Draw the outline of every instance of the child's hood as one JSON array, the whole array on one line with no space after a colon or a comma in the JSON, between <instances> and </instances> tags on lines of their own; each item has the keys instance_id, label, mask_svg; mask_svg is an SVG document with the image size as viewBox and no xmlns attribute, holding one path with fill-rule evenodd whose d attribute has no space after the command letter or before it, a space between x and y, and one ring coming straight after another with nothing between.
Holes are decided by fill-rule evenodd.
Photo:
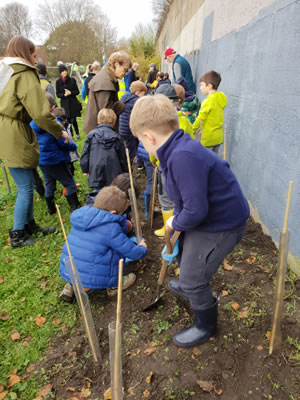
<instances>
[{"instance_id":1,"label":"child's hood","mask_svg":"<svg viewBox=\"0 0 300 400\"><path fill-rule=\"evenodd\" d=\"M214 95L214 101L216 101L218 105L222 108L225 108L227 105L227 99L226 95L222 92L215 92Z\"/></svg>"},{"instance_id":2,"label":"child's hood","mask_svg":"<svg viewBox=\"0 0 300 400\"><path fill-rule=\"evenodd\" d=\"M138 97L136 94L129 92L127 92L121 97L121 101L126 104L129 103L135 103L137 101Z\"/></svg>"},{"instance_id":3,"label":"child's hood","mask_svg":"<svg viewBox=\"0 0 300 400\"><path fill-rule=\"evenodd\" d=\"M99 209L92 206L83 206L72 213L70 218L73 228L83 231L87 231L96 227L107 225L113 223L119 223L121 226L123 231L126 233L126 216L120 216L115 214L111 214L110 212ZM111 230L111 227L107 228Z\"/></svg>"},{"instance_id":4,"label":"child's hood","mask_svg":"<svg viewBox=\"0 0 300 400\"><path fill-rule=\"evenodd\" d=\"M118 133L113 129L111 125L107 124L102 124L97 127L95 131L93 131L93 136L97 143L101 143L105 148L110 148L114 143L120 139Z\"/></svg>"}]
</instances>

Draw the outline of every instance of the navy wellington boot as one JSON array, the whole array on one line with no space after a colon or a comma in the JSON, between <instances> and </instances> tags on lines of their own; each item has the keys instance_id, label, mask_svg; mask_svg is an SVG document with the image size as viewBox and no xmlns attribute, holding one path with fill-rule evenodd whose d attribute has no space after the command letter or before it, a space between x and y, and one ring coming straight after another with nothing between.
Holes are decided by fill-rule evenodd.
<instances>
[{"instance_id":1,"label":"navy wellington boot","mask_svg":"<svg viewBox=\"0 0 300 400\"><path fill-rule=\"evenodd\" d=\"M149 216L150 199L150 194L147 194L145 191L144 194L144 207L145 211L144 216L144 220L147 221Z\"/></svg>"},{"instance_id":2,"label":"navy wellington boot","mask_svg":"<svg viewBox=\"0 0 300 400\"><path fill-rule=\"evenodd\" d=\"M202 310L193 310L195 315L195 321L193 325L188 329L181 332L175 335L174 340L175 344L180 347L192 347L198 345L207 341L212 337L216 336L217 332L218 306L218 301L215 297L215 300L212 306L206 309Z\"/></svg>"}]
</instances>

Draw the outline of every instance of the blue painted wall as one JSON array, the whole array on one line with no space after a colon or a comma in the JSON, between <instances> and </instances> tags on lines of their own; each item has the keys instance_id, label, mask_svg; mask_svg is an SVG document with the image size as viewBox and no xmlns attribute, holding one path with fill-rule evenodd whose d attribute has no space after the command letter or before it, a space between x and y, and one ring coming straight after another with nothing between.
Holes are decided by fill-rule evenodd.
<instances>
[{"instance_id":1,"label":"blue painted wall","mask_svg":"<svg viewBox=\"0 0 300 400\"><path fill-rule=\"evenodd\" d=\"M300 258L300 0L282 0L265 9L247 25L217 40L211 41L212 28L214 13L210 14L204 22L202 43L199 51L186 55L192 66L198 94L201 99L198 82L201 75L209 69L214 69L222 74L222 82L219 89L228 96L228 106L225 112L225 117L227 128L227 158L242 187L247 198L258 212L261 219L275 241L279 242L279 234L282 229L290 179L295 182L293 191L288 228L291 232L290 247L292 254Z\"/></svg>"}]
</instances>

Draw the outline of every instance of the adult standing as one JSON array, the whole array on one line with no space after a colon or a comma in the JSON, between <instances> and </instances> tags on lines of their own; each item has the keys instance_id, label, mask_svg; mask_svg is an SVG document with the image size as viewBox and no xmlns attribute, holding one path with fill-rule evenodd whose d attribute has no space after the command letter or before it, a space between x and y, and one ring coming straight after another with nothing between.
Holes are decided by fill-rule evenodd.
<instances>
[{"instance_id":1,"label":"adult standing","mask_svg":"<svg viewBox=\"0 0 300 400\"><path fill-rule=\"evenodd\" d=\"M86 112L84 124L84 130L87 134L97 127L97 116L99 111L104 108L111 108L116 114L118 118L125 108L125 104L118 99L118 94L119 88L118 79L123 79L131 64L129 56L123 52L119 51L112 54L109 58L107 65L90 81L89 88L89 99ZM115 126L115 130L118 130L118 119Z\"/></svg>"},{"instance_id":2,"label":"adult standing","mask_svg":"<svg viewBox=\"0 0 300 400\"><path fill-rule=\"evenodd\" d=\"M57 97L61 99L61 107L65 109L66 116L68 123L74 127L76 135L76 139L80 139L79 129L76 118L81 116L81 111L82 107L76 96L80 93L75 79L69 76L67 68L64 64L59 64L58 68L60 75L56 82L56 91Z\"/></svg>"},{"instance_id":3,"label":"adult standing","mask_svg":"<svg viewBox=\"0 0 300 400\"><path fill-rule=\"evenodd\" d=\"M174 83L181 77L183 77L186 81L188 85L189 91L196 93L196 88L193 79L191 68L189 62L183 57L178 54L177 54L175 50L171 48L167 48L165 52L165 58L168 62L172 64L172 68L173 78Z\"/></svg>"},{"instance_id":4,"label":"adult standing","mask_svg":"<svg viewBox=\"0 0 300 400\"><path fill-rule=\"evenodd\" d=\"M9 231L12 248L21 247L32 244L36 241L30 236L40 231L44 235L55 232L55 227L43 228L36 224L33 215L33 205L34 179L32 171L39 163L39 146L35 135L29 125L30 121L34 120L41 128L49 132L58 139L62 136L68 141L67 133L62 132L62 127L56 120L54 115L50 113L48 102L41 87L35 63L36 53L35 45L29 40L21 36L16 36L9 41L6 51L6 57L0 63L1 78L0 85L0 159L4 160L17 187L17 197L14 210L14 226Z\"/></svg>"},{"instance_id":5,"label":"adult standing","mask_svg":"<svg viewBox=\"0 0 300 400\"><path fill-rule=\"evenodd\" d=\"M156 68L156 64L155 63L151 63L150 65L149 63L149 71L147 80L147 84L152 84L156 79L156 78L158 71Z\"/></svg>"},{"instance_id":6,"label":"adult standing","mask_svg":"<svg viewBox=\"0 0 300 400\"><path fill-rule=\"evenodd\" d=\"M38 70L40 81L41 86L44 91L50 93L54 98L55 99L56 98L55 93L54 87L50 84L48 77L48 72L47 68L45 64L40 63L36 65L37 70Z\"/></svg>"},{"instance_id":7,"label":"adult standing","mask_svg":"<svg viewBox=\"0 0 300 400\"><path fill-rule=\"evenodd\" d=\"M139 77L136 76L136 72L137 72L139 68L139 64L135 62L132 64L132 68L129 71L127 75L127 80L125 81L126 85L126 91L130 92L130 86L132 82L139 80Z\"/></svg>"}]
</instances>

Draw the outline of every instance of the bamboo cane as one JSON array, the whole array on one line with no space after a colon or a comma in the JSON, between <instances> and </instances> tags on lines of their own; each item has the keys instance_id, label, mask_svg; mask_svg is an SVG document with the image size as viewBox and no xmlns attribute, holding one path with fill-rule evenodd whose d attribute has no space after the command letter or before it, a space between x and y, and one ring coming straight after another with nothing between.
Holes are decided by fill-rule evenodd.
<instances>
[{"instance_id":1,"label":"bamboo cane","mask_svg":"<svg viewBox=\"0 0 300 400\"><path fill-rule=\"evenodd\" d=\"M11 193L11 190L8 178L6 169L4 165L1 165L2 170L5 183L6 187L8 193Z\"/></svg>"},{"instance_id":2,"label":"bamboo cane","mask_svg":"<svg viewBox=\"0 0 300 400\"><path fill-rule=\"evenodd\" d=\"M119 385L120 381L119 370L120 345L120 328L121 314L122 292L122 287L123 265L123 259L120 259L119 262L118 287L116 319L115 342L115 349L114 372L114 395L113 400L119 400L119 396L120 390Z\"/></svg>"},{"instance_id":3,"label":"bamboo cane","mask_svg":"<svg viewBox=\"0 0 300 400\"><path fill-rule=\"evenodd\" d=\"M293 181L290 181L289 188L288 196L285 214L283 229L280 240L279 262L276 288L275 297L275 304L273 316L273 320L270 341L269 354L272 354L274 349L278 350L281 343L280 322L282 306L283 298L284 284L286 269L287 257L288 251L287 247L288 241L287 226L290 207L291 195L293 185Z\"/></svg>"},{"instance_id":4,"label":"bamboo cane","mask_svg":"<svg viewBox=\"0 0 300 400\"><path fill-rule=\"evenodd\" d=\"M132 206L134 210L135 225L136 231L137 243L139 243L141 239L141 232L139 216L138 212L137 203L133 181L131 166L128 148L126 148L126 154L128 166L130 181L131 190L132 200Z\"/></svg>"},{"instance_id":5,"label":"bamboo cane","mask_svg":"<svg viewBox=\"0 0 300 400\"><path fill-rule=\"evenodd\" d=\"M88 324L87 317L84 306L82 296L80 291L79 286L78 280L75 268L73 263L73 259L71 253L69 245L60 212L58 205L56 203L56 207L58 215L61 225L69 256L73 274L75 282L76 289L81 308L88 337L89 342L91 347L92 354L94 359L94 362L98 364L99 360L97 356L95 347L92 338L89 325Z\"/></svg>"},{"instance_id":6,"label":"bamboo cane","mask_svg":"<svg viewBox=\"0 0 300 400\"><path fill-rule=\"evenodd\" d=\"M156 191L157 181L157 167L155 167L153 173L152 186L151 199L149 211L149 220L148 225L151 230L153 224L153 220L154 208Z\"/></svg>"},{"instance_id":7,"label":"bamboo cane","mask_svg":"<svg viewBox=\"0 0 300 400\"><path fill-rule=\"evenodd\" d=\"M224 126L224 137L223 152L223 160L226 160L226 144L227 146L226 139L226 123Z\"/></svg>"}]
</instances>

